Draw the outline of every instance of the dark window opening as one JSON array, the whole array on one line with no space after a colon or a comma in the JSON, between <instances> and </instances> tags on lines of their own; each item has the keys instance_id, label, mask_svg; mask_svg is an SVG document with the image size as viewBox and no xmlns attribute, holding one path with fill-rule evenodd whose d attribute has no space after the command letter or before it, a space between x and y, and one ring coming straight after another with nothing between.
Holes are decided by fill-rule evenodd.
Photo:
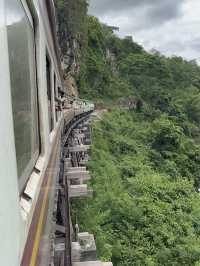
<instances>
[{"instance_id":1,"label":"dark window opening","mask_svg":"<svg viewBox=\"0 0 200 266\"><path fill-rule=\"evenodd\" d=\"M56 85L56 76L54 72L54 95L55 109L55 113L56 123L58 120L58 112L57 108L58 104L57 97L57 93L56 88L57 90Z\"/></svg>"},{"instance_id":2,"label":"dark window opening","mask_svg":"<svg viewBox=\"0 0 200 266\"><path fill-rule=\"evenodd\" d=\"M48 104L48 111L49 119L49 123L50 133L53 130L54 126L53 117L52 100L52 94L51 77L51 64L50 60L48 56L46 56L46 67L47 83L47 88Z\"/></svg>"}]
</instances>

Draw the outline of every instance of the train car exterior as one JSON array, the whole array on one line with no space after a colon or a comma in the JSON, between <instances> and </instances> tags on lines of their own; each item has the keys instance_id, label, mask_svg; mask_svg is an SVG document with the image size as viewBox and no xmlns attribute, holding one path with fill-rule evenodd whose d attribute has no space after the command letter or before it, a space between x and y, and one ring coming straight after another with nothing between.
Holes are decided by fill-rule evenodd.
<instances>
[{"instance_id":1,"label":"train car exterior","mask_svg":"<svg viewBox=\"0 0 200 266\"><path fill-rule=\"evenodd\" d=\"M78 100L63 111L62 104L68 92L63 86L61 65L59 61L59 52L56 38L54 5L52 0L0 0L0 49L1 53L0 68L1 91L0 104L0 178L1 182L0 189L0 265L7 266L17 266L21 264L35 211L47 167L62 130L64 120L70 122L76 116L90 111L94 108L92 104Z\"/></svg>"}]
</instances>

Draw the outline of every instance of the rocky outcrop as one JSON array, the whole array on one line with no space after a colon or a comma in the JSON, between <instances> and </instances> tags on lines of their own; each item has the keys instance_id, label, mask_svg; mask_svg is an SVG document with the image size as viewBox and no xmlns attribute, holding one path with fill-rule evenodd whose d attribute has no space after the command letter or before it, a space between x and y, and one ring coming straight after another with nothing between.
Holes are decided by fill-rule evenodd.
<instances>
[{"instance_id":1,"label":"rocky outcrop","mask_svg":"<svg viewBox=\"0 0 200 266\"><path fill-rule=\"evenodd\" d=\"M84 50L85 45L86 47L87 39L87 25L86 27L87 19L87 0L55 0L55 2L57 13L57 30L59 42L61 50L61 57L62 65L64 72L64 77L65 83L71 95L77 96L78 91L76 86L75 77L79 74L81 61L82 61Z\"/></svg>"},{"instance_id":2,"label":"rocky outcrop","mask_svg":"<svg viewBox=\"0 0 200 266\"><path fill-rule=\"evenodd\" d=\"M75 79L74 78L72 75L69 74L65 76L64 79L64 84L66 88L68 88L69 91L71 96L78 96L78 90Z\"/></svg>"}]
</instances>

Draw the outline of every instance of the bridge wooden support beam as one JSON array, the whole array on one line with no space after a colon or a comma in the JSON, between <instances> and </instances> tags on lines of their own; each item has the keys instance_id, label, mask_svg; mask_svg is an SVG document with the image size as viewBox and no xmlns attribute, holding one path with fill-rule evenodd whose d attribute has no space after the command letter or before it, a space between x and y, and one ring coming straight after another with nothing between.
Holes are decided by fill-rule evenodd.
<instances>
[{"instance_id":1,"label":"bridge wooden support beam","mask_svg":"<svg viewBox=\"0 0 200 266\"><path fill-rule=\"evenodd\" d=\"M92 196L93 191L92 190L88 190L88 188L87 184L83 184L79 185L70 185L69 188L69 198L77 198L88 197Z\"/></svg>"},{"instance_id":2,"label":"bridge wooden support beam","mask_svg":"<svg viewBox=\"0 0 200 266\"><path fill-rule=\"evenodd\" d=\"M68 171L66 174L68 180L76 180L78 179L84 181L90 180L91 178L88 171Z\"/></svg>"},{"instance_id":3,"label":"bridge wooden support beam","mask_svg":"<svg viewBox=\"0 0 200 266\"><path fill-rule=\"evenodd\" d=\"M90 149L90 145L76 145L78 146L69 147L69 152L71 153L84 152L88 152Z\"/></svg>"},{"instance_id":4,"label":"bridge wooden support beam","mask_svg":"<svg viewBox=\"0 0 200 266\"><path fill-rule=\"evenodd\" d=\"M78 241L72 243L72 257L74 262L85 261L97 260L96 244L95 243L94 235L87 233L89 232L84 232L82 233L78 233Z\"/></svg>"},{"instance_id":5,"label":"bridge wooden support beam","mask_svg":"<svg viewBox=\"0 0 200 266\"><path fill-rule=\"evenodd\" d=\"M65 171L65 173L70 172L84 171L86 171L86 167L68 167Z\"/></svg>"}]
</instances>

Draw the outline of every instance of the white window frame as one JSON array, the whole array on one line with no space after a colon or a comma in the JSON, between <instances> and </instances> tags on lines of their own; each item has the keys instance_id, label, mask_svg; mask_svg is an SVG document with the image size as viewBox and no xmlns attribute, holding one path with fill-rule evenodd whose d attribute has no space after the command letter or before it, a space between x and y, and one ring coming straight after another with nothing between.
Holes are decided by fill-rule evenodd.
<instances>
[{"instance_id":1,"label":"white window frame","mask_svg":"<svg viewBox=\"0 0 200 266\"><path fill-rule=\"evenodd\" d=\"M35 71L34 69L35 75L35 83L37 92L36 95L37 106L38 106L39 101L38 97L37 74L37 69L36 50L36 45L37 45L36 41L35 30L36 30L34 26L33 17L29 7L26 0L18 0L20 5L21 5L22 9L24 9L24 12L27 17L29 23L33 31L34 39L34 58L35 66L34 64ZM31 172L30 175L25 176L25 174L21 179L18 179L19 192L20 194L23 192L24 186L31 175ZM40 140L39 141L39 151L37 157L37 158L35 161L35 165L36 165L40 155L41 151L41 147ZM37 108L38 112L37 114L38 124L38 132L40 138L40 132L39 113L39 109ZM29 163L24 170L26 174L26 170L28 173L28 170L29 164L32 162L29 162ZM31 167L33 169L31 170L33 173L34 167Z\"/></svg>"},{"instance_id":2,"label":"white window frame","mask_svg":"<svg viewBox=\"0 0 200 266\"><path fill-rule=\"evenodd\" d=\"M33 20L30 9L29 8L26 1L24 0L20 0L21 3L24 9L26 14L33 29L34 31L34 25Z\"/></svg>"}]
</instances>

